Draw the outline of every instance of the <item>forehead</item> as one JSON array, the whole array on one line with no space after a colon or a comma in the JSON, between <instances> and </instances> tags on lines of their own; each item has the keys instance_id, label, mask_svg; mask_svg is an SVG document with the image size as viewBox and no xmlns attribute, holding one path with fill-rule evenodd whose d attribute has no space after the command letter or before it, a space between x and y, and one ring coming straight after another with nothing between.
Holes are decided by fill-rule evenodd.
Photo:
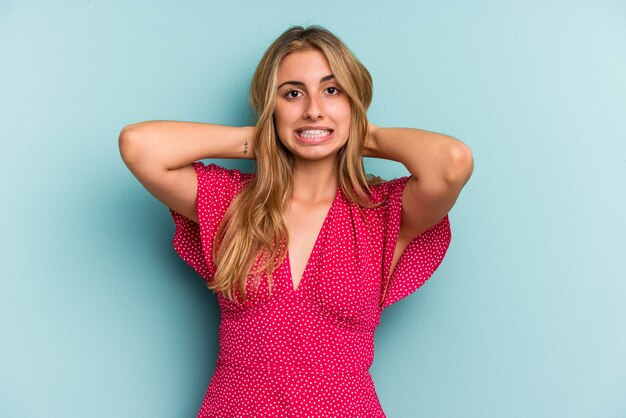
<instances>
[{"instance_id":1,"label":"forehead","mask_svg":"<svg viewBox=\"0 0 626 418\"><path fill-rule=\"evenodd\" d=\"M278 73L278 83L291 80L313 83L319 82L321 78L332 73L330 66L326 58L322 52L317 50L302 51L292 52L285 57L279 66Z\"/></svg>"}]
</instances>

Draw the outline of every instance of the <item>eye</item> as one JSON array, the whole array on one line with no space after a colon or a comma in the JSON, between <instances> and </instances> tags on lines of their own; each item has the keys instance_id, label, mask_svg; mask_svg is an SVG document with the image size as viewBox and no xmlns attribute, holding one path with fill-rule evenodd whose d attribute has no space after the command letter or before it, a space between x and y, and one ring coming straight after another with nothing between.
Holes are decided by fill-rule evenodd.
<instances>
[{"instance_id":1,"label":"eye","mask_svg":"<svg viewBox=\"0 0 626 418\"><path fill-rule=\"evenodd\" d=\"M334 87L328 87L327 89L331 95L335 95L339 94L340 90L338 88ZM333 92L329 91L332 90L333 90Z\"/></svg>"},{"instance_id":2,"label":"eye","mask_svg":"<svg viewBox=\"0 0 626 418\"><path fill-rule=\"evenodd\" d=\"M296 94L295 96L291 93L300 93L299 91L295 90L288 90L284 95L285 98L290 99L294 99L298 97Z\"/></svg>"}]
</instances>

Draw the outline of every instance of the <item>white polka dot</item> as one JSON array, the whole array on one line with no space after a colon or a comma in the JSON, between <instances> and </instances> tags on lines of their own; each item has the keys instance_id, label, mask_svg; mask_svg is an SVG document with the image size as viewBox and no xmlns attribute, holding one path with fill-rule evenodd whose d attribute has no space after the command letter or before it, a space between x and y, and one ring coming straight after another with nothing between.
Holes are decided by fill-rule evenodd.
<instances>
[{"instance_id":1,"label":"white polka dot","mask_svg":"<svg viewBox=\"0 0 626 418\"><path fill-rule=\"evenodd\" d=\"M363 209L365 220L361 217L356 205L348 201L339 189L325 220L298 288L294 291L287 257L274 274L274 287L269 297L267 276L263 275L257 292L250 291L245 305L239 298L235 303L217 293L221 314L217 366L197 417L385 417L369 372L374 356L374 333L384 308L413 293L433 274L443 260L451 240L448 214L431 228L410 242L396 266L391 279L385 280L391 265L400 225L402 194L408 176L371 186L373 198L378 201L388 198L379 208ZM211 281L216 270L210 253L218 226L229 204L255 175L196 161L194 165L198 178L198 224L170 209L176 226L173 244L177 253L207 281Z\"/></svg>"}]
</instances>

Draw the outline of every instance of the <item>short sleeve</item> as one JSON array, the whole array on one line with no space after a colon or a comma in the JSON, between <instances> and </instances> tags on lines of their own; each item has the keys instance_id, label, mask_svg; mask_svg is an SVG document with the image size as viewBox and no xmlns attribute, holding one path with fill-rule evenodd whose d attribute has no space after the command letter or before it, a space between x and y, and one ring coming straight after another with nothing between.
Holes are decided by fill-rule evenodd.
<instances>
[{"instance_id":1,"label":"short sleeve","mask_svg":"<svg viewBox=\"0 0 626 418\"><path fill-rule=\"evenodd\" d=\"M242 190L246 180L250 179L254 174L243 173L236 169L229 169L213 164L206 165L201 162L195 162L191 164L195 170L198 180L196 204L198 213L198 224L170 208L175 227L173 242L173 247L180 257L196 271L207 283L212 280L216 270L212 257L213 242L219 225L228 207L238 192Z\"/></svg>"},{"instance_id":2,"label":"short sleeve","mask_svg":"<svg viewBox=\"0 0 626 418\"><path fill-rule=\"evenodd\" d=\"M448 214L427 230L412 240L405 249L395 267L392 276L388 277L400 229L403 190L410 177L406 176L386 182L383 192L389 198L381 207L384 234L383 243L383 279L381 287L381 310L413 293L432 276L441 263L449 247L451 240L451 230Z\"/></svg>"}]
</instances>

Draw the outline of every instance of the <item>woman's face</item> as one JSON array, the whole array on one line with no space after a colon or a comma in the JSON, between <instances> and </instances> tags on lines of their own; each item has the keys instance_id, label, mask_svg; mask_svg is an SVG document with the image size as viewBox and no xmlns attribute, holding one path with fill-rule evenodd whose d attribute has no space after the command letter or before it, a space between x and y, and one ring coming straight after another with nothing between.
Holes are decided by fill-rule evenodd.
<instances>
[{"instance_id":1,"label":"woman's face","mask_svg":"<svg viewBox=\"0 0 626 418\"><path fill-rule=\"evenodd\" d=\"M278 87L274 117L274 121L280 141L294 156L296 160L317 160L330 159L334 161L339 150L347 141L350 127L351 111L350 100L334 78L326 58L320 50L308 50L289 53L280 64L278 72Z\"/></svg>"}]
</instances>

